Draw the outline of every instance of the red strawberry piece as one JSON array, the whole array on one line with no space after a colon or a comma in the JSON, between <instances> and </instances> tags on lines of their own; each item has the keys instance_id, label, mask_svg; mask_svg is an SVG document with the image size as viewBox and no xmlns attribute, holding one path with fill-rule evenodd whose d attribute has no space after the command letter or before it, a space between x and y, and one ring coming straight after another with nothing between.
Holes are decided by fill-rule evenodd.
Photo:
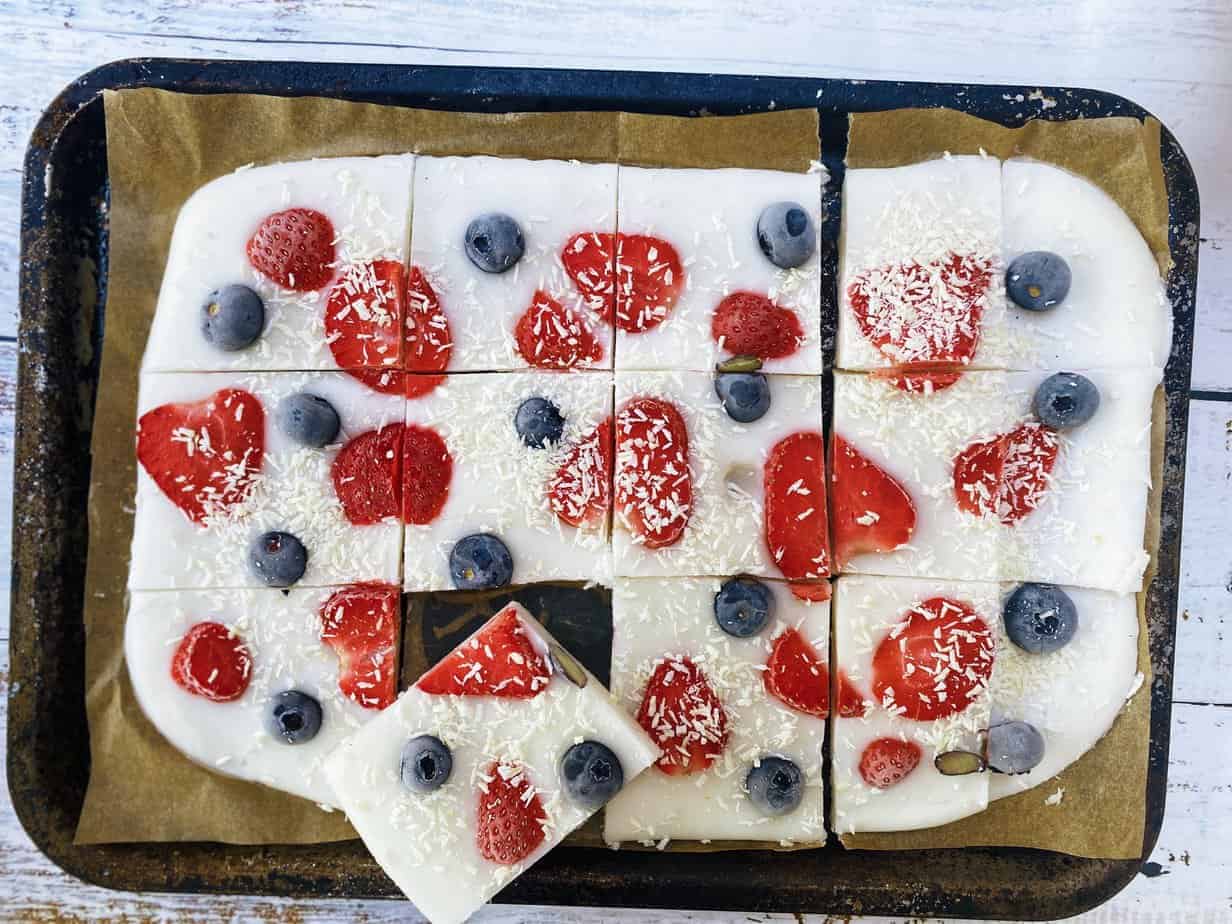
<instances>
[{"instance_id":1,"label":"red strawberry piece","mask_svg":"<svg viewBox=\"0 0 1232 924\"><path fill-rule=\"evenodd\" d=\"M692 475L689 460L688 432L683 416L673 404L660 398L640 397L628 401L618 412L616 426L616 468L614 480L616 506L624 523L647 548L655 549L670 546L680 539L690 519L693 504Z\"/></svg>"},{"instance_id":2,"label":"red strawberry piece","mask_svg":"<svg viewBox=\"0 0 1232 924\"><path fill-rule=\"evenodd\" d=\"M247 243L246 250L250 265L283 288L298 291L312 291L324 287L334 276L335 246L335 231L328 217L320 212L305 208L292 208L269 215L263 220Z\"/></svg>"},{"instance_id":3,"label":"red strawberry piece","mask_svg":"<svg viewBox=\"0 0 1232 924\"><path fill-rule=\"evenodd\" d=\"M371 525L400 514L401 500L399 469L402 455L404 424L396 423L374 430L366 431L354 437L341 448L332 465L331 476L335 491L348 521L355 525Z\"/></svg>"},{"instance_id":4,"label":"red strawberry piece","mask_svg":"<svg viewBox=\"0 0 1232 924\"><path fill-rule=\"evenodd\" d=\"M838 670L837 711L839 716L845 718L861 718L867 713L868 707L865 698L846 675L844 671Z\"/></svg>"},{"instance_id":5,"label":"red strawberry piece","mask_svg":"<svg viewBox=\"0 0 1232 924\"><path fill-rule=\"evenodd\" d=\"M616 265L617 282L615 323L620 329L630 333L640 333L655 328L668 317L675 305L684 286L685 273L676 249L666 241L652 236L619 234L618 239Z\"/></svg>"},{"instance_id":6,"label":"red strawberry piece","mask_svg":"<svg viewBox=\"0 0 1232 924\"><path fill-rule=\"evenodd\" d=\"M509 866L521 862L544 842L547 819L540 797L530 782L524 767L506 762L492 762L485 771L479 794L476 836L480 854L491 862Z\"/></svg>"},{"instance_id":7,"label":"red strawberry piece","mask_svg":"<svg viewBox=\"0 0 1232 924\"><path fill-rule=\"evenodd\" d=\"M405 428L402 446L402 474L403 520L407 523L421 525L429 523L440 513L447 499L452 476L453 462L452 457L442 437L434 429L409 423Z\"/></svg>"},{"instance_id":8,"label":"red strawberry piece","mask_svg":"<svg viewBox=\"0 0 1232 924\"><path fill-rule=\"evenodd\" d=\"M451 328L435 291L419 267L412 265L407 276L407 292L405 310L405 340L403 350L403 364L406 371L432 373L446 371L452 352Z\"/></svg>"},{"instance_id":9,"label":"red strawberry piece","mask_svg":"<svg viewBox=\"0 0 1232 924\"><path fill-rule=\"evenodd\" d=\"M794 312L775 303L765 296L753 292L739 291L724 297L715 310L711 323L711 337L725 351L738 355L751 355L766 359L784 358L795 352L803 342L804 334L800 321Z\"/></svg>"},{"instance_id":10,"label":"red strawberry piece","mask_svg":"<svg viewBox=\"0 0 1232 924\"><path fill-rule=\"evenodd\" d=\"M687 658L659 661L647 683L637 715L637 721L663 752L655 765L666 775L685 775L705 771L722 752L727 743L729 735L727 714L702 670Z\"/></svg>"},{"instance_id":11,"label":"red strawberry piece","mask_svg":"<svg viewBox=\"0 0 1232 924\"><path fill-rule=\"evenodd\" d=\"M407 374L404 379L404 396L409 399L421 397L431 393L435 388L444 383L446 376L442 375L417 375Z\"/></svg>"},{"instance_id":12,"label":"red strawberry piece","mask_svg":"<svg viewBox=\"0 0 1232 924\"><path fill-rule=\"evenodd\" d=\"M869 552L889 552L907 543L913 534L916 522L916 508L909 494L896 480L867 458L836 433L832 439L831 471L831 494L835 565L840 569L858 554Z\"/></svg>"},{"instance_id":13,"label":"red strawberry piece","mask_svg":"<svg viewBox=\"0 0 1232 924\"><path fill-rule=\"evenodd\" d=\"M257 397L240 389L221 389L201 401L162 405L142 415L137 426L137 459L165 496L195 523L203 526L211 516L223 515L246 500L263 465L265 429L264 410Z\"/></svg>"},{"instance_id":14,"label":"red strawberry piece","mask_svg":"<svg viewBox=\"0 0 1232 924\"><path fill-rule=\"evenodd\" d=\"M933 597L913 607L876 647L873 660L873 694L877 700L907 718L917 721L930 721L961 713L987 686L994 660L994 642L988 626L969 604L944 597Z\"/></svg>"},{"instance_id":15,"label":"red strawberry piece","mask_svg":"<svg viewBox=\"0 0 1232 924\"><path fill-rule=\"evenodd\" d=\"M533 367L549 369L566 369L593 364L603 357L603 347L584 320L576 313L541 290L536 290L531 305L515 323L515 337L519 354Z\"/></svg>"},{"instance_id":16,"label":"red strawberry piece","mask_svg":"<svg viewBox=\"0 0 1232 924\"><path fill-rule=\"evenodd\" d=\"M829 675L826 660L822 659L798 630L790 627L774 641L771 653L762 676L767 693L797 711L825 719L829 713Z\"/></svg>"},{"instance_id":17,"label":"red strawberry piece","mask_svg":"<svg viewBox=\"0 0 1232 924\"><path fill-rule=\"evenodd\" d=\"M616 295L613 237L611 233L586 232L572 235L561 250L562 264L588 308L602 321L611 323L615 309Z\"/></svg>"},{"instance_id":18,"label":"red strawberry piece","mask_svg":"<svg viewBox=\"0 0 1232 924\"><path fill-rule=\"evenodd\" d=\"M393 703L397 695L397 647L400 624L400 590L397 586L375 582L351 584L334 592L321 608L321 638L336 654L340 662L339 691L365 708L382 709Z\"/></svg>"},{"instance_id":19,"label":"red strawberry piece","mask_svg":"<svg viewBox=\"0 0 1232 924\"><path fill-rule=\"evenodd\" d=\"M426 693L471 696L491 696L514 699L532 699L546 690L550 681L551 669L530 638L527 630L521 623L515 606L511 604L497 614L469 639L464 642L421 677L416 686Z\"/></svg>"},{"instance_id":20,"label":"red strawberry piece","mask_svg":"<svg viewBox=\"0 0 1232 924\"><path fill-rule=\"evenodd\" d=\"M862 753L859 766L861 776L868 785L880 789L887 789L899 783L917 767L922 757L922 751L916 743L894 738L879 738L868 744Z\"/></svg>"},{"instance_id":21,"label":"red strawberry piece","mask_svg":"<svg viewBox=\"0 0 1232 924\"><path fill-rule=\"evenodd\" d=\"M575 527L606 518L610 505L610 484L612 477L613 440L612 421L610 417L598 424L571 447L548 484L549 507L562 522Z\"/></svg>"},{"instance_id":22,"label":"red strawberry piece","mask_svg":"<svg viewBox=\"0 0 1232 924\"><path fill-rule=\"evenodd\" d=\"M820 433L798 432L781 439L771 450L764 471L764 520L765 540L771 556L784 576L790 580L823 578L830 574L824 469L824 444Z\"/></svg>"},{"instance_id":23,"label":"red strawberry piece","mask_svg":"<svg viewBox=\"0 0 1232 924\"><path fill-rule=\"evenodd\" d=\"M350 264L331 290L325 311L326 338L335 361L340 368L345 370L399 366L401 359L401 335L406 297L406 270L400 262L391 260L378 260L368 263Z\"/></svg>"},{"instance_id":24,"label":"red strawberry piece","mask_svg":"<svg viewBox=\"0 0 1232 924\"><path fill-rule=\"evenodd\" d=\"M956 502L960 509L979 516L992 515L1008 526L1016 523L1037 508L1047 488L1059 449L1057 433L1038 422L1027 422L1007 433L971 444L958 455L954 462L953 479Z\"/></svg>"},{"instance_id":25,"label":"red strawberry piece","mask_svg":"<svg viewBox=\"0 0 1232 924\"><path fill-rule=\"evenodd\" d=\"M826 581L816 583L808 582L792 582L788 584L789 590L796 599L807 602L823 602L831 599L832 593L832 588L830 583Z\"/></svg>"},{"instance_id":26,"label":"red strawberry piece","mask_svg":"<svg viewBox=\"0 0 1232 924\"><path fill-rule=\"evenodd\" d=\"M883 369L874 370L871 374L874 378L886 379L895 387L910 394L930 395L943 390L955 384L961 377L964 368L948 363L915 363L907 365L898 365Z\"/></svg>"},{"instance_id":27,"label":"red strawberry piece","mask_svg":"<svg viewBox=\"0 0 1232 924\"><path fill-rule=\"evenodd\" d=\"M251 655L243 639L226 626L216 622L201 622L192 626L179 642L171 662L171 674L174 681L187 692L217 702L228 702L240 698L248 688L252 664Z\"/></svg>"},{"instance_id":28,"label":"red strawberry piece","mask_svg":"<svg viewBox=\"0 0 1232 924\"><path fill-rule=\"evenodd\" d=\"M446 376L441 374L412 374L389 368L343 370L378 393L403 396L409 399L421 397L428 394L445 381Z\"/></svg>"}]
</instances>

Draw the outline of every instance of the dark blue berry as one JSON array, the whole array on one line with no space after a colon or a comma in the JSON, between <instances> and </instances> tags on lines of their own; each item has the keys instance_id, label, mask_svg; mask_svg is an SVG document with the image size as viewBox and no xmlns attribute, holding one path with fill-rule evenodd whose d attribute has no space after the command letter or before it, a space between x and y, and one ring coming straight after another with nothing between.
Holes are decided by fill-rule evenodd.
<instances>
[{"instance_id":1,"label":"dark blue berry","mask_svg":"<svg viewBox=\"0 0 1232 924\"><path fill-rule=\"evenodd\" d=\"M341 425L339 415L333 406L323 398L303 391L285 397L276 408L276 421L279 428L288 438L301 445L317 448L326 446L336 441Z\"/></svg>"},{"instance_id":2,"label":"dark blue berry","mask_svg":"<svg viewBox=\"0 0 1232 924\"><path fill-rule=\"evenodd\" d=\"M1060 371L1045 379L1037 388L1034 398L1034 411L1042 424L1057 430L1072 428L1085 423L1093 417L1100 405L1100 394L1094 383L1080 374Z\"/></svg>"},{"instance_id":3,"label":"dark blue berry","mask_svg":"<svg viewBox=\"0 0 1232 924\"><path fill-rule=\"evenodd\" d=\"M738 638L747 638L761 632L769 621L774 601L772 594L764 584L754 578L740 577L727 580L715 596L713 605L716 622L725 633Z\"/></svg>"},{"instance_id":4,"label":"dark blue berry","mask_svg":"<svg viewBox=\"0 0 1232 924\"><path fill-rule=\"evenodd\" d=\"M467 256L476 267L486 273L503 273L513 267L523 256L525 247L522 230L514 219L507 215L499 213L486 213L472 220L466 229L464 243Z\"/></svg>"},{"instance_id":5,"label":"dark blue berry","mask_svg":"<svg viewBox=\"0 0 1232 924\"><path fill-rule=\"evenodd\" d=\"M595 741L589 740L572 745L560 759L559 772L562 785L569 798L581 808L592 811L604 805L622 788L624 780L623 768L618 758L607 746Z\"/></svg>"},{"instance_id":6,"label":"dark blue berry","mask_svg":"<svg viewBox=\"0 0 1232 924\"><path fill-rule=\"evenodd\" d=\"M275 737L288 744L301 744L312 740L319 732L322 722L322 710L319 702L311 696L298 690L291 689L277 694L272 698L266 717L268 731Z\"/></svg>"},{"instance_id":7,"label":"dark blue berry","mask_svg":"<svg viewBox=\"0 0 1232 924\"><path fill-rule=\"evenodd\" d=\"M785 758L774 756L764 756L749 771L746 777L745 786L751 802L763 813L770 816L781 816L794 811L800 803L803 795L803 774L795 763Z\"/></svg>"},{"instance_id":8,"label":"dark blue berry","mask_svg":"<svg viewBox=\"0 0 1232 924\"><path fill-rule=\"evenodd\" d=\"M400 775L403 786L411 792L422 794L433 791L448 782L452 769L452 754L448 746L435 736L424 734L409 739L402 749L400 763Z\"/></svg>"},{"instance_id":9,"label":"dark blue berry","mask_svg":"<svg viewBox=\"0 0 1232 924\"><path fill-rule=\"evenodd\" d=\"M1023 583L1007 599L1003 607L1004 626L1009 639L1020 648L1033 654L1047 654L1062 648L1072 640L1078 628L1078 611L1070 597L1060 588L1055 585L1043 583Z\"/></svg>"},{"instance_id":10,"label":"dark blue berry","mask_svg":"<svg viewBox=\"0 0 1232 924\"><path fill-rule=\"evenodd\" d=\"M563 433L564 421L559 409L553 402L543 397L536 396L524 400L517 409L514 421L517 432L523 443L530 448L543 449L545 445L558 443Z\"/></svg>"},{"instance_id":11,"label":"dark blue berry","mask_svg":"<svg viewBox=\"0 0 1232 924\"><path fill-rule=\"evenodd\" d=\"M455 588L469 590L507 586L512 578L513 562L509 549L500 538L491 534L482 533L469 535L456 542L450 554L450 572Z\"/></svg>"},{"instance_id":12,"label":"dark blue berry","mask_svg":"<svg viewBox=\"0 0 1232 924\"><path fill-rule=\"evenodd\" d=\"M1006 721L993 726L988 730L987 763L992 770L1005 774L1020 774L1029 772L1042 761L1045 751L1045 742L1039 731L1029 723L1021 721Z\"/></svg>"},{"instance_id":13,"label":"dark blue berry","mask_svg":"<svg viewBox=\"0 0 1232 924\"><path fill-rule=\"evenodd\" d=\"M749 423L759 419L768 411L771 401L770 389L766 375L761 373L718 373L715 377L715 390L728 416L740 423Z\"/></svg>"},{"instance_id":14,"label":"dark blue berry","mask_svg":"<svg viewBox=\"0 0 1232 924\"><path fill-rule=\"evenodd\" d=\"M1012 261L1006 273L1006 287L1009 298L1019 307L1033 311L1046 311L1054 307L1065 299L1070 289L1072 279L1070 267L1061 256L1047 251L1033 251L1021 255Z\"/></svg>"},{"instance_id":15,"label":"dark blue berry","mask_svg":"<svg viewBox=\"0 0 1232 924\"><path fill-rule=\"evenodd\" d=\"M292 534L279 531L272 531L263 534L256 539L249 550L249 564L253 574L269 587L290 587L302 577L306 569L307 551L302 542Z\"/></svg>"},{"instance_id":16,"label":"dark blue berry","mask_svg":"<svg viewBox=\"0 0 1232 924\"><path fill-rule=\"evenodd\" d=\"M242 285L235 284L226 286L209 294L202 308L202 333L207 342L224 351L239 351L249 346L261 335L265 322L265 313L262 299L254 290Z\"/></svg>"},{"instance_id":17,"label":"dark blue berry","mask_svg":"<svg viewBox=\"0 0 1232 924\"><path fill-rule=\"evenodd\" d=\"M816 231L812 220L803 206L793 202L776 202L766 207L760 214L757 224L757 235L759 246L770 262L779 267L789 269L801 266L811 257L816 248Z\"/></svg>"}]
</instances>

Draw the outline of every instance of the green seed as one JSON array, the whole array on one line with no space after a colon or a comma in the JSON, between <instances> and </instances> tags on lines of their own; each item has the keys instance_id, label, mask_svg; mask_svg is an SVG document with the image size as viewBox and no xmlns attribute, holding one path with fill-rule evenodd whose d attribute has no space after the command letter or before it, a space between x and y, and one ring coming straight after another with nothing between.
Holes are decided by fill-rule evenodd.
<instances>
[{"instance_id":1,"label":"green seed","mask_svg":"<svg viewBox=\"0 0 1232 924\"><path fill-rule=\"evenodd\" d=\"M737 355L717 364L716 368L719 373L749 373L758 371L762 368L763 362L759 357L750 355Z\"/></svg>"},{"instance_id":2,"label":"green seed","mask_svg":"<svg viewBox=\"0 0 1232 924\"><path fill-rule=\"evenodd\" d=\"M942 774L949 776L967 775L972 773L981 772L986 769L986 764L982 756L974 752L959 750L954 750L938 754L934 761L935 768Z\"/></svg>"},{"instance_id":3,"label":"green seed","mask_svg":"<svg viewBox=\"0 0 1232 924\"><path fill-rule=\"evenodd\" d=\"M588 676L586 672L573 656L557 643L553 642L549 647L550 658L555 671L564 675L572 683L579 688L583 688L587 685Z\"/></svg>"}]
</instances>

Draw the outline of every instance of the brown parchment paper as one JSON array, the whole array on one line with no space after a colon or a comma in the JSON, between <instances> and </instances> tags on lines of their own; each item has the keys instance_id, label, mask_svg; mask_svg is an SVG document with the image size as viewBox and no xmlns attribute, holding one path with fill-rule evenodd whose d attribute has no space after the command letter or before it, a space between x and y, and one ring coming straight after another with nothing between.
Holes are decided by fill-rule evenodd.
<instances>
[{"instance_id":1,"label":"brown parchment paper","mask_svg":"<svg viewBox=\"0 0 1232 924\"><path fill-rule=\"evenodd\" d=\"M138 374L176 215L186 198L201 185L240 166L317 157L395 153L472 154L626 162L653 166L762 167L805 172L819 155L818 113L808 109L737 117L678 118L610 113L467 114L405 109L314 98L289 99L251 95L193 95L141 89L105 93L110 199L110 255L105 335L92 442L93 465L88 514L90 537L86 584L86 701L91 740L92 770L76 838L78 843L153 841L217 841L233 843L307 843L353 838L354 832L339 812L328 813L307 802L255 784L232 780L195 765L170 746L147 721L135 699L123 663L125 596L135 483L133 440Z\"/></svg>"},{"instance_id":2,"label":"brown parchment paper","mask_svg":"<svg viewBox=\"0 0 1232 924\"><path fill-rule=\"evenodd\" d=\"M845 835L840 839L847 847L882 850L978 846L1022 846L1098 858L1136 858L1142 853L1145 819L1145 793L1150 739L1150 665L1145 593L1138 593L1139 637L1138 668L1145 680L1108 733L1095 747L1054 779L1032 790L992 803L986 811L945 826L910 832ZM907 110L852 115L847 164L852 167L897 167L950 153L971 155L982 150L997 157L1026 156L1060 165L1099 184L1130 216L1152 250L1164 275L1169 269L1167 197L1159 151L1160 123L1119 117L1065 122L1034 121L1014 130L950 110ZM1151 554L1144 585L1148 586L1156 572L1166 411L1161 388L1156 394L1152 417L1151 478L1144 546ZM1044 800L1059 789L1064 791L1059 805L1047 805Z\"/></svg>"}]
</instances>

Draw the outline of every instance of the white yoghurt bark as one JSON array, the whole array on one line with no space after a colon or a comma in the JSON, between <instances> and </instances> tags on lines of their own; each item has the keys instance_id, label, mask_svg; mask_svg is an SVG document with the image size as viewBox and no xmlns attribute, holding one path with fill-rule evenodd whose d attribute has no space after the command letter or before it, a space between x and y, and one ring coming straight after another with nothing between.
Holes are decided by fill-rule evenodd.
<instances>
[{"instance_id":1,"label":"white yoghurt bark","mask_svg":"<svg viewBox=\"0 0 1232 924\"><path fill-rule=\"evenodd\" d=\"M808 212L820 243L821 188L826 179L824 172L799 174L782 171L746 169L658 169L620 167L619 228L621 236L644 235L665 241L677 251L685 278L676 304L661 323L647 330L630 331L617 324L617 370L709 370L732 353L714 340L710 324L716 308L727 295L743 291L755 293L794 313L804 337L791 355L764 360L764 372L819 374L823 368L820 341L820 250L796 269L782 269L771 263L758 244L757 223L763 208L780 201L797 203Z\"/></svg>"},{"instance_id":2,"label":"white yoghurt bark","mask_svg":"<svg viewBox=\"0 0 1232 924\"><path fill-rule=\"evenodd\" d=\"M715 621L714 600L723 583L723 578L646 579L617 578L613 592L612 692L629 714L637 714L648 682L656 667L675 658L688 658L702 671L726 713L729 741L705 771L671 777L654 766L607 804L604 837L610 842L632 841L661 844L665 839L773 841L789 843L819 843L825 840L822 770L825 718L798 711L768 693L762 678L775 641L787 629L797 630L816 652L823 667L816 683L826 687L831 603L799 601L782 582L765 582L774 602L770 621L759 634L744 639L727 635ZM744 782L751 767L765 755L789 758L803 773L803 799L793 811L775 818L765 814L749 799Z\"/></svg>"},{"instance_id":3,"label":"white yoghurt bark","mask_svg":"<svg viewBox=\"0 0 1232 924\"><path fill-rule=\"evenodd\" d=\"M398 583L400 578L402 527L396 515L359 526L349 520L332 474L335 461L353 439L402 425L404 398L376 393L342 372L233 373L152 373L141 376L138 418L162 406L209 402L221 392L242 391L252 396L263 410L261 425L252 425L265 449L259 470L250 473L242 501L227 505L207 505L204 519L195 520L174 503L141 462L137 465L136 505L128 586L132 590L265 587L249 568L248 555L253 542L266 531L290 532L305 545L309 557L300 586L320 586L370 580ZM282 400L301 391L327 400L339 415L341 427L334 444L318 449L297 444L277 426L277 408ZM243 463L231 446L213 444L209 435L216 427L177 426L161 448L188 465L195 459L214 457L217 471L232 472ZM249 424L239 404L215 408L215 413L235 427ZM139 458L144 445L163 430L148 424L138 432ZM173 489L192 493L192 476L180 475Z\"/></svg>"},{"instance_id":4,"label":"white yoghurt bark","mask_svg":"<svg viewBox=\"0 0 1232 924\"><path fill-rule=\"evenodd\" d=\"M509 547L513 560L513 584L559 579L610 583L611 563L608 539L610 485L597 444L609 430L612 411L612 378L610 372L531 372L449 376L430 393L406 402L407 426L430 428L442 437L452 459L452 476L443 509L427 524L407 523L404 542L404 587L411 591L453 589L448 560L455 542L473 533L495 533ZM515 428L515 416L522 402L537 397L552 401L565 421L560 441L540 449L526 445ZM559 514L551 497L560 497ZM610 445L602 454L610 459Z\"/></svg>"},{"instance_id":5,"label":"white yoghurt bark","mask_svg":"<svg viewBox=\"0 0 1232 924\"><path fill-rule=\"evenodd\" d=\"M325 323L326 306L332 286L371 260L406 260L409 231L413 154L373 157L332 158L245 168L214 180L197 190L182 207L173 234L154 319L142 365L142 371L223 371L326 370L339 368L330 349ZM252 267L246 251L247 242L267 216L291 208L307 208L323 213L336 231L334 279L321 289L304 293L283 288ZM202 310L211 292L235 283L253 288L264 301L267 327L251 347L228 353L210 344L201 334ZM386 306L376 314L380 327L397 333L402 323L401 306ZM362 364L366 368L399 365L397 350L379 352L374 349Z\"/></svg>"},{"instance_id":6,"label":"white yoghurt bark","mask_svg":"<svg viewBox=\"0 0 1232 924\"><path fill-rule=\"evenodd\" d=\"M558 774L561 757L572 745L589 739L606 745L620 761L626 788L658 755L658 750L591 674L576 666L586 683L580 688L556 668L546 683L534 683L537 695L529 699L509 699L488 695L457 695L425 692L418 683L328 758L326 772L348 817L377 861L419 910L435 924L460 923L592 815L567 794ZM486 858L479 847L479 795L493 786L492 764L517 767L539 801L542 842L520 861L506 865ZM407 740L422 734L433 734L450 748L453 766L448 780L431 794L417 794L404 787L400 779L401 752ZM540 659L548 660L552 637L518 604L510 604L471 639L512 613ZM448 656L473 659L478 677L501 670L499 649L486 655L484 645L467 640Z\"/></svg>"}]
</instances>

